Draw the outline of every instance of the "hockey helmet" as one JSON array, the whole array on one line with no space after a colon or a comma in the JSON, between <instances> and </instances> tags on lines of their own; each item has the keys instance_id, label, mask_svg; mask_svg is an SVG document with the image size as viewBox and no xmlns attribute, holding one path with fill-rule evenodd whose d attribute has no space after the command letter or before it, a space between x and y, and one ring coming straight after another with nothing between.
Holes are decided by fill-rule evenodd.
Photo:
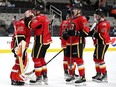
<instances>
[{"instance_id":1,"label":"hockey helmet","mask_svg":"<svg viewBox=\"0 0 116 87\"><path fill-rule=\"evenodd\" d=\"M102 17L106 15L105 13L106 12L102 10L104 9L99 9L101 8L97 9L96 8L95 14L96 14Z\"/></svg>"},{"instance_id":2,"label":"hockey helmet","mask_svg":"<svg viewBox=\"0 0 116 87\"><path fill-rule=\"evenodd\" d=\"M75 8L82 10L83 7L81 3L77 3L73 4L72 8L74 9Z\"/></svg>"},{"instance_id":3,"label":"hockey helmet","mask_svg":"<svg viewBox=\"0 0 116 87\"><path fill-rule=\"evenodd\" d=\"M45 10L46 4L44 0L38 0L37 5L32 9L35 10L43 12Z\"/></svg>"},{"instance_id":4,"label":"hockey helmet","mask_svg":"<svg viewBox=\"0 0 116 87\"><path fill-rule=\"evenodd\" d=\"M41 11L44 10L44 6L40 4L38 5L36 5L33 9L33 10L37 10Z\"/></svg>"}]
</instances>

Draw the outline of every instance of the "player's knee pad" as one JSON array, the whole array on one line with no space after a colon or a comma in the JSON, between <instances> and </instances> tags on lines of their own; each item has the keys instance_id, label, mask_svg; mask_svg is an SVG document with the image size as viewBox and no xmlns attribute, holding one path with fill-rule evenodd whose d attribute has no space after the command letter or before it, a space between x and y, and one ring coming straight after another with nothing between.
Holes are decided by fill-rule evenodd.
<instances>
[{"instance_id":1,"label":"player's knee pad","mask_svg":"<svg viewBox=\"0 0 116 87\"><path fill-rule=\"evenodd\" d=\"M104 63L104 59L98 59L98 62L99 64Z\"/></svg>"},{"instance_id":2,"label":"player's knee pad","mask_svg":"<svg viewBox=\"0 0 116 87\"><path fill-rule=\"evenodd\" d=\"M93 58L93 61L96 63L98 63L98 59L97 58Z\"/></svg>"},{"instance_id":3,"label":"player's knee pad","mask_svg":"<svg viewBox=\"0 0 116 87\"><path fill-rule=\"evenodd\" d=\"M64 55L63 66L64 68L68 69L68 58L65 56Z\"/></svg>"},{"instance_id":4,"label":"player's knee pad","mask_svg":"<svg viewBox=\"0 0 116 87\"><path fill-rule=\"evenodd\" d=\"M37 66L42 66L41 59L42 58L33 58L34 66L37 67L35 66L39 67Z\"/></svg>"},{"instance_id":5,"label":"player's knee pad","mask_svg":"<svg viewBox=\"0 0 116 87\"><path fill-rule=\"evenodd\" d=\"M46 62L44 58L41 58L41 61L42 65L46 65Z\"/></svg>"},{"instance_id":6,"label":"player's knee pad","mask_svg":"<svg viewBox=\"0 0 116 87\"><path fill-rule=\"evenodd\" d=\"M72 58L70 59L69 57L67 58L68 64L74 64L74 58Z\"/></svg>"},{"instance_id":7,"label":"player's knee pad","mask_svg":"<svg viewBox=\"0 0 116 87\"><path fill-rule=\"evenodd\" d=\"M75 62L79 65L84 63L84 62L82 58L75 58Z\"/></svg>"},{"instance_id":8,"label":"player's knee pad","mask_svg":"<svg viewBox=\"0 0 116 87\"><path fill-rule=\"evenodd\" d=\"M64 61L68 61L68 57L64 56L63 62Z\"/></svg>"}]
</instances>

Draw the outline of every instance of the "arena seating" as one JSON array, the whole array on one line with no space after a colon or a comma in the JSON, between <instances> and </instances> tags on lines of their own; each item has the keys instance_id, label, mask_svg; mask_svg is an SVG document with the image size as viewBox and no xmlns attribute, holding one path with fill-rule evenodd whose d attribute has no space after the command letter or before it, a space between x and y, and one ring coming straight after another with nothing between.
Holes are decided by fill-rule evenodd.
<instances>
[{"instance_id":1,"label":"arena seating","mask_svg":"<svg viewBox=\"0 0 116 87\"><path fill-rule=\"evenodd\" d=\"M15 2L16 6L15 8L11 7L10 8L6 7L0 7L0 20L6 21L5 22L5 24L9 26L11 24L12 20L13 17L16 16L16 20L21 19L23 16L23 14L26 10L32 8L34 6L32 2L32 5L30 5L29 8L27 8L28 6L27 4L28 4L31 2L27 2L26 4L26 1L26 0L25 1L25 2L23 2L20 1L19 3L16 3L16 0L12 0L13 5ZM66 11L67 13L66 8L66 6L69 2L69 0L47 0L45 1L49 4L46 5L52 5L61 10L63 15L62 17L65 19L66 13L67 15ZM86 4L85 6L84 4L84 10L82 11L83 15L88 16L90 17L89 22L89 24L91 27L94 22L93 16L94 12L95 11L93 7L89 6L89 9ZM54 22L53 23L53 29L50 31L52 31L52 35L54 36L58 36L59 26L61 22L58 18L55 18ZM113 17L111 17L107 16L106 19L109 20L109 21L111 25L111 27L116 27L116 19ZM116 1L114 0L108 0L109 6L112 2L114 5L114 1L116 5ZM48 14L47 14L51 21L53 15L49 15L49 11L48 13L47 11ZM25 7L27 5L27 7L20 8L22 7L20 6L23 6L24 3L25 3ZM48 8L49 10L49 7Z\"/></svg>"}]
</instances>

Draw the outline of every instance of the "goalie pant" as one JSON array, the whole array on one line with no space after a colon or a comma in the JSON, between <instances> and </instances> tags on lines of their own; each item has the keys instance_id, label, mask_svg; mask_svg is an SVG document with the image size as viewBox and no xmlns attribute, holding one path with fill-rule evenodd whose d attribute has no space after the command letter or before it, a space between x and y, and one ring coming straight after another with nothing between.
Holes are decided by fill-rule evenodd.
<instances>
[{"instance_id":1,"label":"goalie pant","mask_svg":"<svg viewBox=\"0 0 116 87\"><path fill-rule=\"evenodd\" d=\"M18 45L23 39L26 43L26 49L29 45L30 37L30 29L26 27L24 22L24 18L19 20L14 24L15 28L14 26L15 30L13 37L12 35L11 48L12 50L16 48L17 46L17 44L16 37L18 41ZM12 68L12 72L11 70L10 76L11 80L20 82L20 81L24 82L24 78L21 74L20 66L19 61L19 60L15 54L14 52L14 55L16 58L14 66ZM24 66L24 70L26 67L28 62L27 53L24 53L23 57L22 58L23 62L22 60Z\"/></svg>"}]
</instances>

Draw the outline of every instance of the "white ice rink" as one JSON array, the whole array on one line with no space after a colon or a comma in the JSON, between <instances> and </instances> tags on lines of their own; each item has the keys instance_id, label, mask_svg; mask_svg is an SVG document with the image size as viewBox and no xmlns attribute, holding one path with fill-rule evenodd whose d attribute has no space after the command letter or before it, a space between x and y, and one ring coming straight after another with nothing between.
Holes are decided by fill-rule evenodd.
<instances>
[{"instance_id":1,"label":"white ice rink","mask_svg":"<svg viewBox=\"0 0 116 87\"><path fill-rule=\"evenodd\" d=\"M92 52L84 52L84 57L86 73L86 78L87 82L85 83L88 84L84 87L116 87L116 52L114 51L115 52L108 51L105 56L105 58L108 74L108 83L97 83L92 81L91 78L91 77L96 74L95 73L94 63L92 58L93 54ZM53 60L49 63L47 67L48 67L48 81L49 79L48 83L50 84L46 85L30 85L28 81L26 83L23 87L76 87L72 84L73 85L67 85L65 82L64 77L62 63L63 65L63 53L60 54ZM15 58L14 58L12 53L6 53L2 54L1 52L0 57L0 86L3 87L14 87L9 84L11 84L10 81L10 75L11 69L14 64ZM29 52L29 66L27 70L27 72L33 70L33 63ZM49 61L56 53L57 52L52 53L48 52L50 53L47 53L46 57L46 61ZM77 69L76 72L78 72Z\"/></svg>"}]
</instances>

